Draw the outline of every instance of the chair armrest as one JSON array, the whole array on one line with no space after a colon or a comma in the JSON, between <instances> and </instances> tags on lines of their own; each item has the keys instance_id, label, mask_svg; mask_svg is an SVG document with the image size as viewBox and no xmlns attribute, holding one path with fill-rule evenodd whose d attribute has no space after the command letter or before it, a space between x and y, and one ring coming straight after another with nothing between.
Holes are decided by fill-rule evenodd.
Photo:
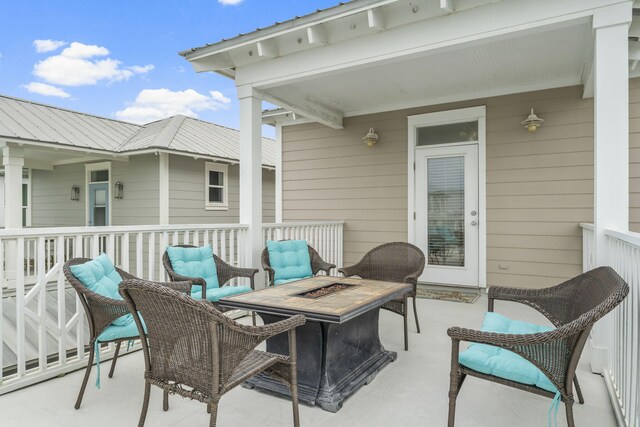
<instances>
[{"instance_id":1,"label":"chair armrest","mask_svg":"<svg viewBox=\"0 0 640 427\"><path fill-rule=\"evenodd\" d=\"M337 265L326 262L320 258L318 257L314 257L314 259L312 263L312 270L315 276L319 271L324 271L328 276L329 274L331 269L336 268L336 266Z\"/></svg>"},{"instance_id":2,"label":"chair armrest","mask_svg":"<svg viewBox=\"0 0 640 427\"><path fill-rule=\"evenodd\" d=\"M529 334L505 334L489 332L457 327L452 327L447 330L448 336L455 340L491 345L509 349L514 346L525 346L549 343L565 338L570 334L563 328L555 329L551 331Z\"/></svg>"},{"instance_id":3,"label":"chair armrest","mask_svg":"<svg viewBox=\"0 0 640 427\"><path fill-rule=\"evenodd\" d=\"M92 317L95 336L92 339L96 337L111 323L118 318L129 313L129 309L125 301L121 300L117 300L103 296L87 289L82 292L90 311L87 315Z\"/></svg>"},{"instance_id":4,"label":"chair armrest","mask_svg":"<svg viewBox=\"0 0 640 427\"><path fill-rule=\"evenodd\" d=\"M553 304L554 296L554 292L559 286L538 289L522 288L515 288L495 286L491 286L488 291L488 312L494 311L495 300L509 301L527 305L544 315L549 319L557 326L561 323L548 311L549 304Z\"/></svg>"},{"instance_id":5,"label":"chair armrest","mask_svg":"<svg viewBox=\"0 0 640 427\"><path fill-rule=\"evenodd\" d=\"M189 280L187 281L183 281L161 282L156 282L159 284L165 286L182 293L189 295L191 294L191 290L193 282Z\"/></svg>"},{"instance_id":6,"label":"chair armrest","mask_svg":"<svg viewBox=\"0 0 640 427\"><path fill-rule=\"evenodd\" d=\"M202 278L187 277L178 274L174 272L169 273L170 278L172 282L190 282L192 286L200 286L202 289L202 299L206 299L206 281Z\"/></svg>"},{"instance_id":7,"label":"chair armrest","mask_svg":"<svg viewBox=\"0 0 640 427\"><path fill-rule=\"evenodd\" d=\"M262 262L262 267L264 271L268 274L269 282L269 286L273 286L274 284L275 270L264 262Z\"/></svg>"},{"instance_id":8,"label":"chair armrest","mask_svg":"<svg viewBox=\"0 0 640 427\"><path fill-rule=\"evenodd\" d=\"M301 315L296 315L289 318L271 324L260 326L255 326L236 324L231 327L249 335L259 337L266 339L284 332L288 331L304 324L305 324L306 320L305 316Z\"/></svg>"},{"instance_id":9,"label":"chair armrest","mask_svg":"<svg viewBox=\"0 0 640 427\"><path fill-rule=\"evenodd\" d=\"M360 275L359 269L359 265L360 263L347 267L339 268L338 272L344 275L344 277L348 277L356 275Z\"/></svg>"}]
</instances>

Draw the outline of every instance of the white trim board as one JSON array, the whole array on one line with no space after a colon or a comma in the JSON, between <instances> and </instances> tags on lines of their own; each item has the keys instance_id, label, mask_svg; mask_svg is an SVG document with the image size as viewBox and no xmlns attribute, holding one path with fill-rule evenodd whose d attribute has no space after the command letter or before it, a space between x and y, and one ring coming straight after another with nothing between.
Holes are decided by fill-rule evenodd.
<instances>
[{"instance_id":1,"label":"white trim board","mask_svg":"<svg viewBox=\"0 0 640 427\"><path fill-rule=\"evenodd\" d=\"M486 112L486 106L480 106L422 114L407 117L408 123L408 138L407 142L408 152L408 176L407 187L408 202L407 221L408 229L407 242L415 243L415 222L414 215L416 207L415 196L416 187L415 180L415 154L414 135L417 127L460 122L472 120L478 120L478 222L478 263L478 285L481 289L487 286L486 256L486 248L487 242L486 233Z\"/></svg>"}]
</instances>

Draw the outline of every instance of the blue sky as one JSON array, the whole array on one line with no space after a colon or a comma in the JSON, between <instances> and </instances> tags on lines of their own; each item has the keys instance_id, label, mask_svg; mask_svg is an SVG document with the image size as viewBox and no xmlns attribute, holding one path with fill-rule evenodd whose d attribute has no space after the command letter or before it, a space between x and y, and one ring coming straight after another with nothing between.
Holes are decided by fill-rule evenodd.
<instances>
[{"instance_id":1,"label":"blue sky","mask_svg":"<svg viewBox=\"0 0 640 427\"><path fill-rule=\"evenodd\" d=\"M0 94L12 96L107 117L137 122L147 122L179 113L191 115L227 126L238 127L238 112L233 81L213 73L195 73L188 62L178 55L180 51L247 32L336 4L337 0L123 0L119 1L65 0L0 0Z\"/></svg>"}]
</instances>

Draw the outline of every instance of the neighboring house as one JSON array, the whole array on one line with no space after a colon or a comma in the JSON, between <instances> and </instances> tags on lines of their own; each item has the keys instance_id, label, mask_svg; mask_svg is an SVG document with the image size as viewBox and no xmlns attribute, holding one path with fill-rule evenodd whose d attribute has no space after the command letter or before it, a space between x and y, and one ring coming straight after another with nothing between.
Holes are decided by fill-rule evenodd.
<instances>
[{"instance_id":1,"label":"neighboring house","mask_svg":"<svg viewBox=\"0 0 640 427\"><path fill-rule=\"evenodd\" d=\"M3 162L22 167L22 175L17 186L10 188L3 170L0 179L0 200L3 204L10 191L18 194L22 207L20 223L13 222L12 227L27 226L35 227L174 224L239 223L239 147L237 130L185 116L176 116L141 126L0 95L0 142L3 146ZM275 196L275 141L263 137L262 144L263 219L267 222L274 222ZM2 210L0 225L5 226L6 218Z\"/></svg>"},{"instance_id":2,"label":"neighboring house","mask_svg":"<svg viewBox=\"0 0 640 427\"><path fill-rule=\"evenodd\" d=\"M595 223L595 264L605 263L604 228L639 230L640 217L639 157L640 79L631 78L640 75L640 27L630 24L637 14L632 1L608 0L449 0L412 2L397 0L356 0L218 42L180 52L198 72L212 71L236 80L240 103L241 133L262 119L278 125L277 195L281 192L281 217L284 221L345 220L344 264L355 263L370 248L388 241L407 240L421 247L430 260L420 281L472 286L503 285L523 287L545 287L579 274L583 268L581 223ZM536 132L528 132L522 122L532 110L545 121ZM252 106L264 99L283 108L252 116ZM361 141L371 127L380 138L372 148Z\"/></svg>"}]
</instances>

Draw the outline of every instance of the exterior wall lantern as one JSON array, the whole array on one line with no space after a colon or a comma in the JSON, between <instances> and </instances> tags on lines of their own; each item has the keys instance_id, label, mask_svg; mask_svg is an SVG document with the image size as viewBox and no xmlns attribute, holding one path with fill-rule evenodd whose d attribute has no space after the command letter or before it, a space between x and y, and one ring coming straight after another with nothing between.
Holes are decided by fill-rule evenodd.
<instances>
[{"instance_id":1,"label":"exterior wall lantern","mask_svg":"<svg viewBox=\"0 0 640 427\"><path fill-rule=\"evenodd\" d=\"M373 128L370 128L367 134L362 138L363 142L368 146L366 147L373 147L373 146L378 140L378 136L375 132Z\"/></svg>"},{"instance_id":2,"label":"exterior wall lantern","mask_svg":"<svg viewBox=\"0 0 640 427\"><path fill-rule=\"evenodd\" d=\"M540 127L542 123L544 120L540 118L534 113L534 109L532 108L531 110L531 114L523 121L521 123L528 131L532 133L536 131L538 127Z\"/></svg>"},{"instance_id":3,"label":"exterior wall lantern","mask_svg":"<svg viewBox=\"0 0 640 427\"><path fill-rule=\"evenodd\" d=\"M119 181L117 181L114 186L114 198L117 199L123 199L124 191L124 184Z\"/></svg>"},{"instance_id":4,"label":"exterior wall lantern","mask_svg":"<svg viewBox=\"0 0 640 427\"><path fill-rule=\"evenodd\" d=\"M75 185L74 184L71 188L71 195L70 200L73 201L79 201L80 195L80 190L79 186Z\"/></svg>"}]
</instances>

